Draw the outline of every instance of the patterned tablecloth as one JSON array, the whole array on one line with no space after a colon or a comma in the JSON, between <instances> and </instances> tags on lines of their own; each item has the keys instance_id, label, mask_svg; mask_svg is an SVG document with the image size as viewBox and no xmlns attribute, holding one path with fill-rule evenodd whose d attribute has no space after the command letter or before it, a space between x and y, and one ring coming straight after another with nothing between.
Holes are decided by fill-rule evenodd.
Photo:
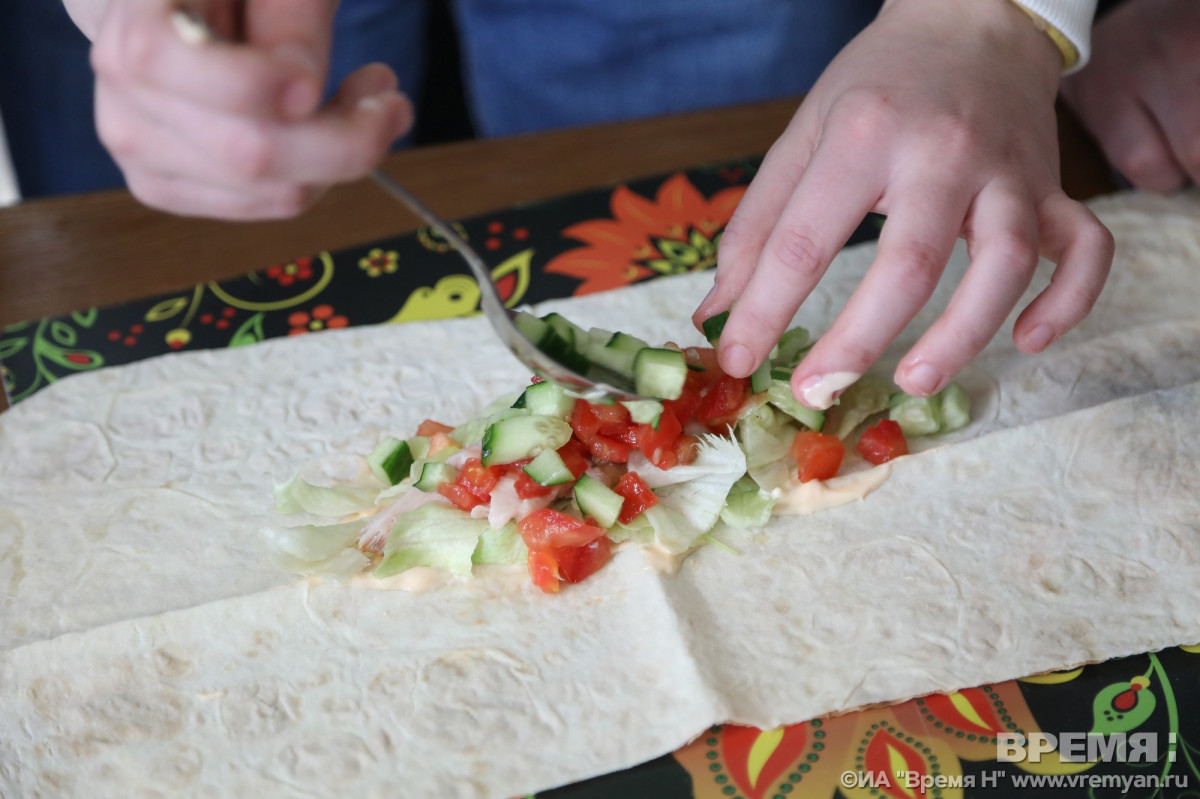
<instances>
[{"instance_id":1,"label":"patterned tablecloth","mask_svg":"<svg viewBox=\"0 0 1200 799\"><path fill-rule=\"evenodd\" d=\"M746 799L796 797L863 799L870 797L1131 797L1171 799L1200 798L1200 647L1180 647L1052 674L974 688L766 731L728 725L710 728L685 748L634 768L543 793L544 799L611 797ZM442 238L423 230L333 253L321 252L225 281L206 283L158 297L12 325L0 331L0 376L12 402L21 402L53 381L73 373L134 361L176 350L243 346L276 336L313 334L327 328L477 314L479 287ZM619 288L627 284L714 267L718 237L759 163L749 160L704 167L515 208L463 221L455 226L493 263L492 274L508 306ZM857 231L851 243L873 239L882 223L872 216Z\"/></svg>"}]
</instances>

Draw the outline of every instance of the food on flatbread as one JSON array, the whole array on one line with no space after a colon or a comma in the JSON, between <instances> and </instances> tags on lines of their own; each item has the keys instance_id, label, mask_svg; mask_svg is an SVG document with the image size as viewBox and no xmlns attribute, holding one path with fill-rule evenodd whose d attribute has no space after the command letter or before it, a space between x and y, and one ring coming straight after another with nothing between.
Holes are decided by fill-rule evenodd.
<instances>
[{"instance_id":1,"label":"food on flatbread","mask_svg":"<svg viewBox=\"0 0 1200 799\"><path fill-rule=\"evenodd\" d=\"M596 576L551 597L530 584L525 567L496 567L485 579L453 580L432 593L362 590L381 580L298 580L263 556L256 530L280 522L270 504L269 477L302 472L316 486L349 481L363 460L388 433L410 433L425 418L468 419L528 378L479 318L332 331L228 350L185 353L81 374L53 384L0 417L0 796L72 799L160 796L424 796L513 797L636 765L680 747L715 722L771 728L836 713L1200 640L1200 437L1200 324L1195 301L1200 248L1200 205L1193 196L1122 195L1092 205L1117 238L1117 257L1106 289L1086 320L1039 356L1021 355L1011 343L1012 319L959 380L972 397L971 424L961 431L910 441L912 453L880 467L803 485L837 491L863 475L889 475L868 501L716 532L739 556L702 546L668 577L648 549L621 548ZM712 283L699 273L544 305L586 325L626 325L646 340L663 341L681 329ZM841 253L796 321L825 330L873 263L873 247ZM901 353L935 320L968 266L960 245L931 304L897 342ZM1046 286L1051 270L1041 268L1022 305ZM854 770L853 755L829 767Z\"/></svg>"},{"instance_id":2,"label":"food on flatbread","mask_svg":"<svg viewBox=\"0 0 1200 799\"><path fill-rule=\"evenodd\" d=\"M721 543L711 534L719 522L742 527L762 526L794 482L827 481L838 475L845 457L844 441L862 421L896 408L915 436L963 428L967 421L969 397L957 384L930 399L909 398L878 377L863 377L847 391L836 434L822 432L828 416L801 405L792 395L787 378L812 343L804 327L789 329L759 370L749 378L734 378L720 370L715 349L727 312L705 322L704 331L713 347L667 345L657 349L625 333L575 327L557 312L540 319L525 312L517 321L538 336L537 343L583 374L600 360L611 371L638 373L639 390L663 399L596 403L574 396L569 389L535 376L524 391L494 400L481 416L455 427L427 418L408 439L386 436L370 454L358 483L317 487L297 475L275 488L275 507L282 514L315 514L332 523L263 531L283 566L304 574L370 572L382 580L413 569L432 568L468 577L476 566L526 564L533 584L548 594L591 577L610 559L616 544L642 544L679 559L706 542ZM881 465L909 452L899 423L883 418L864 431L853 449L870 465ZM654 369L638 369L647 355L653 356ZM678 356L676 366L658 353Z\"/></svg>"}]
</instances>

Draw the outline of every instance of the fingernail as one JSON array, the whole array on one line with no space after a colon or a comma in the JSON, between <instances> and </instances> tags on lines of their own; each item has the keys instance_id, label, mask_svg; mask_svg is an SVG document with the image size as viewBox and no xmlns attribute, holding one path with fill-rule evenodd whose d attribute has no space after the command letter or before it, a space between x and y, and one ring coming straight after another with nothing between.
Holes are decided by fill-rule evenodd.
<instances>
[{"instance_id":1,"label":"fingernail","mask_svg":"<svg viewBox=\"0 0 1200 799\"><path fill-rule=\"evenodd\" d=\"M798 387L798 398L806 405L815 410L825 410L832 406L843 391L861 377L861 373L843 372L837 372L824 375L814 375L803 380Z\"/></svg>"},{"instance_id":2,"label":"fingernail","mask_svg":"<svg viewBox=\"0 0 1200 799\"><path fill-rule=\"evenodd\" d=\"M735 377L746 377L754 370L754 360L752 354L744 345L734 344L725 349L721 354L720 364L726 373Z\"/></svg>"},{"instance_id":3,"label":"fingernail","mask_svg":"<svg viewBox=\"0 0 1200 799\"><path fill-rule=\"evenodd\" d=\"M697 307L698 312L706 310L706 306L713 300L717 293L717 286L714 284L707 293Z\"/></svg>"},{"instance_id":4,"label":"fingernail","mask_svg":"<svg viewBox=\"0 0 1200 799\"><path fill-rule=\"evenodd\" d=\"M1026 348L1039 352L1043 350L1047 347L1055 340L1056 336L1054 329L1049 324L1041 324L1034 327L1025 337Z\"/></svg>"},{"instance_id":5,"label":"fingernail","mask_svg":"<svg viewBox=\"0 0 1200 799\"><path fill-rule=\"evenodd\" d=\"M908 369L905 375L905 382L914 390L917 395L930 396L935 394L943 388L947 377L938 369L927 362L919 361Z\"/></svg>"}]
</instances>

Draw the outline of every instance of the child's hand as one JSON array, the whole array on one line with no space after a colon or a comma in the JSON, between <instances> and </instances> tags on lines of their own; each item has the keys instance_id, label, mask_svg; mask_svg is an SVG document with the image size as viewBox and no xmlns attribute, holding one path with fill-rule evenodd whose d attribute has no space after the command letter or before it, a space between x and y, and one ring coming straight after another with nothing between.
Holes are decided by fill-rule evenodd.
<instances>
[{"instance_id":1,"label":"child's hand","mask_svg":"<svg viewBox=\"0 0 1200 799\"><path fill-rule=\"evenodd\" d=\"M72 11L83 30L93 36L92 62L97 75L96 114L99 135L122 169L131 191L146 204L175 213L234 219L276 218L299 214L327 185L362 177L378 162L392 141L410 127L412 115L408 100L397 92L396 76L384 65L367 65L347 78L330 104L318 107L328 61L334 0L281 0L247 3L240 42L207 40L203 27L188 23L171 0L109 0L103 11L79 6L84 0L75 0ZM203 10L218 38L233 34L228 15L241 3L211 0Z\"/></svg>"},{"instance_id":2,"label":"child's hand","mask_svg":"<svg viewBox=\"0 0 1200 799\"><path fill-rule=\"evenodd\" d=\"M791 384L797 398L814 408L827 407L841 390L875 361L930 297L959 235L967 237L973 263L945 311L899 363L895 382L908 393L924 397L941 389L990 341L1029 284L1040 253L1059 263L1053 283L1022 312L1013 334L1019 349L1037 353L1085 317L1102 289L1112 258L1112 236L1085 207L1067 198L1060 188L1054 98L1063 61L1054 43L1008 0L894 0L830 65L769 153L722 238L715 289L696 312L696 322L733 305L719 345L722 368L734 375L747 375L761 362L853 230L869 210L888 214L875 263L831 328L796 369Z\"/></svg>"},{"instance_id":3,"label":"child's hand","mask_svg":"<svg viewBox=\"0 0 1200 799\"><path fill-rule=\"evenodd\" d=\"M1193 0L1130 0L1115 9L1095 26L1093 33L1093 56L1087 68L1063 81L1063 97L1100 143L1110 162L1137 187L1163 193L1177 190L1189 182L1200 183L1200 4Z\"/></svg>"}]
</instances>

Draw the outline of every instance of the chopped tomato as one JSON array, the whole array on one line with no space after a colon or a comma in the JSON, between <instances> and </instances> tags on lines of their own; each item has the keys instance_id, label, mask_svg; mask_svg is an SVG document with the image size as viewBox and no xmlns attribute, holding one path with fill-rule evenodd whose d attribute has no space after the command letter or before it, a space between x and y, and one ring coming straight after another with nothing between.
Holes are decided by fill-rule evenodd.
<instances>
[{"instance_id":1,"label":"chopped tomato","mask_svg":"<svg viewBox=\"0 0 1200 799\"><path fill-rule=\"evenodd\" d=\"M613 490L624 498L618 518L621 523L627 524L647 509L657 504L659 499L639 475L635 472L627 472L621 477Z\"/></svg>"},{"instance_id":2,"label":"chopped tomato","mask_svg":"<svg viewBox=\"0 0 1200 799\"><path fill-rule=\"evenodd\" d=\"M589 441L585 442L590 453L595 459L617 463L626 463L628 459L631 447L619 440L605 436L597 435Z\"/></svg>"},{"instance_id":3,"label":"chopped tomato","mask_svg":"<svg viewBox=\"0 0 1200 799\"><path fill-rule=\"evenodd\" d=\"M689 347L684 350L685 358L690 370L689 378L701 388L707 387L718 381L724 374L719 365L716 350L711 347Z\"/></svg>"},{"instance_id":4,"label":"chopped tomato","mask_svg":"<svg viewBox=\"0 0 1200 799\"><path fill-rule=\"evenodd\" d=\"M877 424L868 428L862 435L855 449L868 461L873 464L881 464L901 456L909 454L908 447L901 428L897 422L889 419L883 419Z\"/></svg>"},{"instance_id":5,"label":"chopped tomato","mask_svg":"<svg viewBox=\"0 0 1200 799\"><path fill-rule=\"evenodd\" d=\"M844 444L837 436L806 430L802 430L796 434L790 449L791 454L798 464L798 476L801 483L813 480L826 480L836 476L844 456Z\"/></svg>"},{"instance_id":6,"label":"chopped tomato","mask_svg":"<svg viewBox=\"0 0 1200 799\"><path fill-rule=\"evenodd\" d=\"M587 449L578 439L572 438L562 447L557 450L565 465L577 479L587 471L589 464L586 457Z\"/></svg>"},{"instance_id":7,"label":"chopped tomato","mask_svg":"<svg viewBox=\"0 0 1200 799\"><path fill-rule=\"evenodd\" d=\"M640 430L643 425L631 423L624 426L622 430L612 435L612 438L631 447L638 447L640 435Z\"/></svg>"},{"instance_id":8,"label":"chopped tomato","mask_svg":"<svg viewBox=\"0 0 1200 799\"><path fill-rule=\"evenodd\" d=\"M576 436L585 444L599 434L600 419L594 410L594 406L583 400L577 399L573 408L570 420L570 424Z\"/></svg>"},{"instance_id":9,"label":"chopped tomato","mask_svg":"<svg viewBox=\"0 0 1200 799\"><path fill-rule=\"evenodd\" d=\"M726 375L718 379L706 394L697 411L697 418L715 432L725 433L728 426L736 422L738 414L744 403L748 392L749 382L748 378L737 378Z\"/></svg>"},{"instance_id":10,"label":"chopped tomato","mask_svg":"<svg viewBox=\"0 0 1200 799\"><path fill-rule=\"evenodd\" d=\"M550 495L554 490L555 486L544 486L536 481L523 471L519 471L516 476L514 488L519 499L527 499L546 496Z\"/></svg>"},{"instance_id":11,"label":"chopped tomato","mask_svg":"<svg viewBox=\"0 0 1200 799\"><path fill-rule=\"evenodd\" d=\"M677 438L682 434L682 425L672 412L664 407L659 419L658 429L649 424L642 424L637 427L636 443L642 454L659 468L667 469L672 467L677 460L673 447Z\"/></svg>"},{"instance_id":12,"label":"chopped tomato","mask_svg":"<svg viewBox=\"0 0 1200 799\"><path fill-rule=\"evenodd\" d=\"M438 433L448 434L454 430L454 428L431 419L426 419L417 427L417 435L426 436L432 436Z\"/></svg>"},{"instance_id":13,"label":"chopped tomato","mask_svg":"<svg viewBox=\"0 0 1200 799\"><path fill-rule=\"evenodd\" d=\"M599 419L599 427L597 432L601 435L615 437L622 433L630 424L630 415L628 409L620 403L614 403L610 405L598 405L589 403L593 412Z\"/></svg>"},{"instance_id":14,"label":"chopped tomato","mask_svg":"<svg viewBox=\"0 0 1200 799\"><path fill-rule=\"evenodd\" d=\"M702 401L702 394L699 379L693 376L697 373L690 372L686 379L682 393L677 399L663 401L664 412L670 412L682 424L687 424L694 416Z\"/></svg>"},{"instance_id":15,"label":"chopped tomato","mask_svg":"<svg viewBox=\"0 0 1200 799\"><path fill-rule=\"evenodd\" d=\"M531 514L518 522L518 530L529 550L548 550L562 547L583 546L605 535L603 528L580 520L561 512L548 508L543 508Z\"/></svg>"},{"instance_id":16,"label":"chopped tomato","mask_svg":"<svg viewBox=\"0 0 1200 799\"><path fill-rule=\"evenodd\" d=\"M611 542L605 535L585 545L576 547L564 547L553 550L561 579L570 583L578 583L595 573L611 556Z\"/></svg>"},{"instance_id":17,"label":"chopped tomato","mask_svg":"<svg viewBox=\"0 0 1200 799\"><path fill-rule=\"evenodd\" d=\"M489 502L491 492L504 474L504 466L495 466L483 467L480 458L471 458L466 461L459 473L456 483L464 488L484 502Z\"/></svg>"},{"instance_id":18,"label":"chopped tomato","mask_svg":"<svg viewBox=\"0 0 1200 799\"><path fill-rule=\"evenodd\" d=\"M474 507L487 503L458 483L443 483L437 487L438 493L445 497L454 505L464 511L471 511Z\"/></svg>"},{"instance_id":19,"label":"chopped tomato","mask_svg":"<svg viewBox=\"0 0 1200 799\"><path fill-rule=\"evenodd\" d=\"M531 384L536 384L540 383L545 382L545 378L538 375L533 375L530 380Z\"/></svg>"},{"instance_id":20,"label":"chopped tomato","mask_svg":"<svg viewBox=\"0 0 1200 799\"><path fill-rule=\"evenodd\" d=\"M548 551L533 550L531 549L528 554L527 562L533 584L546 593L558 593L561 586L561 580L559 576L559 566L554 554Z\"/></svg>"},{"instance_id":21,"label":"chopped tomato","mask_svg":"<svg viewBox=\"0 0 1200 799\"><path fill-rule=\"evenodd\" d=\"M687 465L694 462L698 454L698 439L694 436L685 434L677 438L673 448L677 465Z\"/></svg>"}]
</instances>

